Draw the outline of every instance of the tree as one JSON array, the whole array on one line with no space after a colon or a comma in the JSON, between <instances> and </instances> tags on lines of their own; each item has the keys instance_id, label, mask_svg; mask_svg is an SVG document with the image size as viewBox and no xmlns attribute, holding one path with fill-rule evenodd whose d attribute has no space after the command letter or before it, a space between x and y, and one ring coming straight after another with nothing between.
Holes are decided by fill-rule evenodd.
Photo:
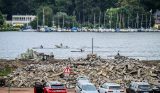
<instances>
[{"instance_id":1,"label":"tree","mask_svg":"<svg viewBox=\"0 0 160 93\"><path fill-rule=\"evenodd\" d=\"M4 19L2 14L0 10L0 25L1 27L4 23Z\"/></svg>"},{"instance_id":2,"label":"tree","mask_svg":"<svg viewBox=\"0 0 160 93\"><path fill-rule=\"evenodd\" d=\"M70 16L68 15L64 12L57 12L56 16L55 14L54 17L55 24L58 28L58 26L61 27L68 27L66 28L70 27L70 28L76 25L74 24L77 24L76 19L76 17L74 16Z\"/></svg>"},{"instance_id":3,"label":"tree","mask_svg":"<svg viewBox=\"0 0 160 93\"><path fill-rule=\"evenodd\" d=\"M52 8L51 8L47 6L40 6L38 10L37 11L38 17L38 21L39 25L43 25L43 9L44 11L44 21L45 21L44 25L51 26L52 26L53 17L53 13Z\"/></svg>"}]
</instances>

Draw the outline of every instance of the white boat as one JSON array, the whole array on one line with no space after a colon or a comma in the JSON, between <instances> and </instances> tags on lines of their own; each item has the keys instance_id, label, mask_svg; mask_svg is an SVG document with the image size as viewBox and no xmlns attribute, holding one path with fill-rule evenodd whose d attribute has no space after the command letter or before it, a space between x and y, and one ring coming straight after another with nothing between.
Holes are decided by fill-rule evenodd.
<instances>
[{"instance_id":1,"label":"white boat","mask_svg":"<svg viewBox=\"0 0 160 93\"><path fill-rule=\"evenodd\" d=\"M28 26L24 28L20 31L27 32L35 32L36 30L34 28L33 30L31 26Z\"/></svg>"},{"instance_id":2,"label":"white boat","mask_svg":"<svg viewBox=\"0 0 160 93\"><path fill-rule=\"evenodd\" d=\"M25 29L21 31L25 32L35 32L37 30L33 29Z\"/></svg>"}]
</instances>

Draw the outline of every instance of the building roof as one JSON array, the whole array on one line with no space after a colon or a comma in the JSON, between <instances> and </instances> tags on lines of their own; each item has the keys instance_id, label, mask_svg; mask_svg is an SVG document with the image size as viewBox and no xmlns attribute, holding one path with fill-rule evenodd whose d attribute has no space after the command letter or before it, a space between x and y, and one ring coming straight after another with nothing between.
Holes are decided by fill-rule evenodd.
<instances>
[{"instance_id":1,"label":"building roof","mask_svg":"<svg viewBox=\"0 0 160 93\"><path fill-rule=\"evenodd\" d=\"M12 15L12 17L37 17L34 15Z\"/></svg>"}]
</instances>

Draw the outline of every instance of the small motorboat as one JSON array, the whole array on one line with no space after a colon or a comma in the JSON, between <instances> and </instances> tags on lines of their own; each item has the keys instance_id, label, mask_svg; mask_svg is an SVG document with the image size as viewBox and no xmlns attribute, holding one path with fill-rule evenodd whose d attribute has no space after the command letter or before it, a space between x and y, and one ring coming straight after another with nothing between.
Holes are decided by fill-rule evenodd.
<instances>
[{"instance_id":1,"label":"small motorboat","mask_svg":"<svg viewBox=\"0 0 160 93\"><path fill-rule=\"evenodd\" d=\"M61 48L66 49L70 48L68 46L64 46L62 43L59 45L55 45L56 48Z\"/></svg>"},{"instance_id":2,"label":"small motorboat","mask_svg":"<svg viewBox=\"0 0 160 93\"><path fill-rule=\"evenodd\" d=\"M80 50L70 51L73 52L84 52L86 50L81 49Z\"/></svg>"}]
</instances>

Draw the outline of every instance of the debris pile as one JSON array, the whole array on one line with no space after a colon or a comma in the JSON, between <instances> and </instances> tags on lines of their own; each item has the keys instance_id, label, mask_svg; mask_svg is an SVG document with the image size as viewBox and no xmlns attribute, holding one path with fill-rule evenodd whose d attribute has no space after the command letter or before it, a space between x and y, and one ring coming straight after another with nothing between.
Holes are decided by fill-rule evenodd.
<instances>
[{"instance_id":1,"label":"debris pile","mask_svg":"<svg viewBox=\"0 0 160 93\"><path fill-rule=\"evenodd\" d=\"M89 77L92 83L93 83L97 86L98 86L105 82L115 82L119 83L126 84L131 81L136 80L146 80L150 83L154 83L160 79L160 63L156 66L148 66L138 60L119 56L118 58L112 59L103 59L97 58L96 60L90 61L90 59L84 59L71 61L51 63L44 63L46 62L40 63L27 65L27 66L22 68L18 68L17 70L10 74L6 77L8 85L9 83L13 87L33 87L35 82L42 81L58 81L62 82L66 84L68 88L72 88L75 87L76 79L77 77L81 75L85 75ZM63 74L64 67L68 66L69 64L72 70L70 75L66 77Z\"/></svg>"},{"instance_id":2,"label":"debris pile","mask_svg":"<svg viewBox=\"0 0 160 93\"><path fill-rule=\"evenodd\" d=\"M21 54L19 58L19 59L23 60L34 59L38 61L45 60L47 60L52 59L50 60L54 59L54 56L52 52L49 54L40 53L36 51L35 51L32 49L27 49L27 51L26 52Z\"/></svg>"}]
</instances>

